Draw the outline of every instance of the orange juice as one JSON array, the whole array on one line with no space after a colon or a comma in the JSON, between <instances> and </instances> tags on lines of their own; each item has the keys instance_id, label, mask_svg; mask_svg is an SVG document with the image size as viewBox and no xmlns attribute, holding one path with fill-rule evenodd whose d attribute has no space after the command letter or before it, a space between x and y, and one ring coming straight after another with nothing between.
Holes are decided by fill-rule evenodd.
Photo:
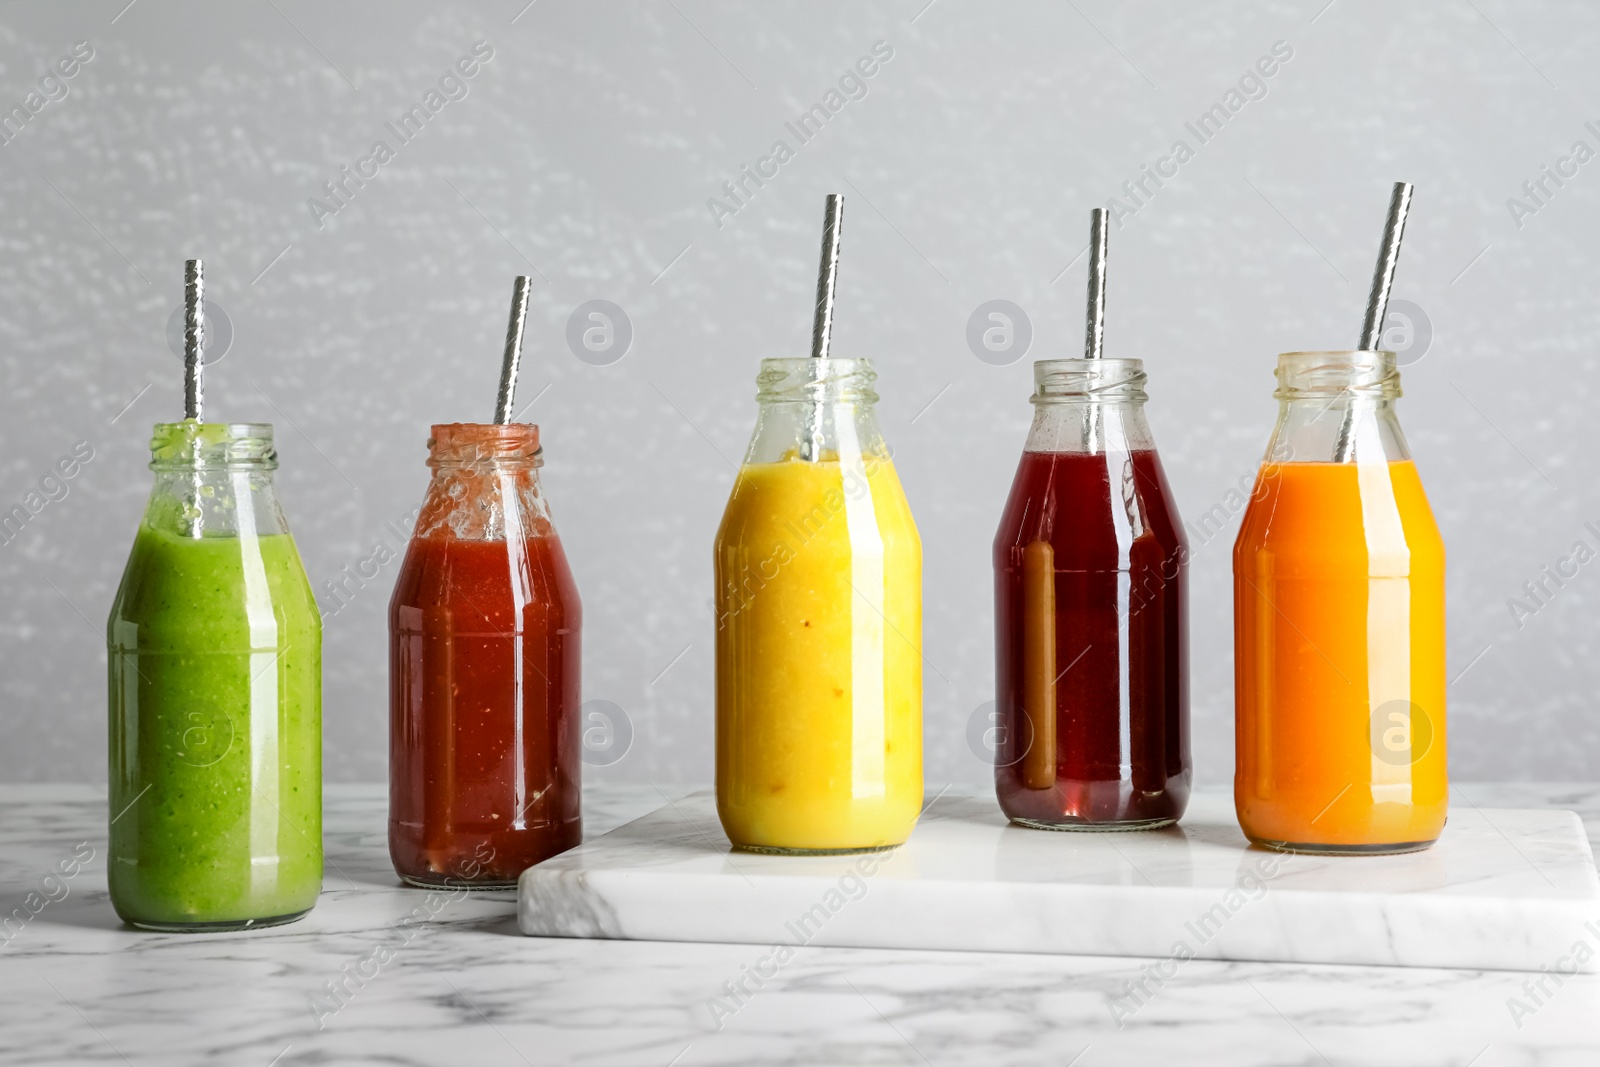
<instances>
[{"instance_id":1,"label":"orange juice","mask_svg":"<svg viewBox=\"0 0 1600 1067\"><path fill-rule=\"evenodd\" d=\"M921 691L921 545L909 507L888 455L856 456L843 466L832 452L808 463L791 452L778 462L746 462L738 475L716 542L717 620L716 792L722 824L734 845L766 851L849 851L898 845L909 835L922 803Z\"/></svg>"},{"instance_id":2,"label":"orange juice","mask_svg":"<svg viewBox=\"0 0 1600 1067\"><path fill-rule=\"evenodd\" d=\"M1444 548L1415 466L1409 459L1372 461L1267 463L1262 467L1235 546L1236 806L1242 829L1257 844L1324 852L1393 852L1425 847L1438 837L1447 812Z\"/></svg>"}]
</instances>

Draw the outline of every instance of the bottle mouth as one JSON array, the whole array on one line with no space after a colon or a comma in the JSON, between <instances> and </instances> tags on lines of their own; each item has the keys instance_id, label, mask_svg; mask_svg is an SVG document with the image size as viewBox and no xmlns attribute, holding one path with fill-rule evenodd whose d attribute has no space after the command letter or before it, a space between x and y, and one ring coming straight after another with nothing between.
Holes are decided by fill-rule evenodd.
<instances>
[{"instance_id":1,"label":"bottle mouth","mask_svg":"<svg viewBox=\"0 0 1600 1067\"><path fill-rule=\"evenodd\" d=\"M1030 401L1035 404L1124 402L1142 403L1148 399L1145 389L1147 378L1140 359L1118 358L1065 358L1035 361L1034 366L1035 389Z\"/></svg>"},{"instance_id":2,"label":"bottle mouth","mask_svg":"<svg viewBox=\"0 0 1600 1067\"><path fill-rule=\"evenodd\" d=\"M538 425L519 423L498 424L454 423L433 425L428 443L430 454L427 463L432 468L450 467L511 466L542 466L542 449Z\"/></svg>"},{"instance_id":3,"label":"bottle mouth","mask_svg":"<svg viewBox=\"0 0 1600 1067\"><path fill-rule=\"evenodd\" d=\"M1400 376L1395 352L1382 350L1286 352L1279 355L1276 373L1279 385L1273 396L1281 400L1312 398L1335 399L1344 396L1389 400L1401 395Z\"/></svg>"},{"instance_id":4,"label":"bottle mouth","mask_svg":"<svg viewBox=\"0 0 1600 1067\"><path fill-rule=\"evenodd\" d=\"M757 380L757 401L764 404L842 402L875 404L879 397L872 387L877 377L868 359L808 358L763 358Z\"/></svg>"},{"instance_id":5,"label":"bottle mouth","mask_svg":"<svg viewBox=\"0 0 1600 1067\"><path fill-rule=\"evenodd\" d=\"M273 470L278 466L271 425L263 423L207 423L185 420L177 423L156 424L152 432L150 469L155 471L228 469Z\"/></svg>"}]
</instances>

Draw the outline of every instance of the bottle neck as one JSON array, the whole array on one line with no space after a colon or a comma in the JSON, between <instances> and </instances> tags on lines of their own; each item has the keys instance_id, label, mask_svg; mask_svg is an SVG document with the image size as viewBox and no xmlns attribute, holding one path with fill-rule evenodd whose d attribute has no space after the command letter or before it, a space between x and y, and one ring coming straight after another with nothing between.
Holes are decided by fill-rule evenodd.
<instances>
[{"instance_id":1,"label":"bottle neck","mask_svg":"<svg viewBox=\"0 0 1600 1067\"><path fill-rule=\"evenodd\" d=\"M1276 375L1280 386L1275 393L1280 402L1279 418L1264 462L1271 463L1336 463L1397 461L1411 458L1394 410L1394 402L1401 394L1400 377L1394 353L1380 350L1292 352L1280 354Z\"/></svg>"},{"instance_id":2,"label":"bottle neck","mask_svg":"<svg viewBox=\"0 0 1600 1067\"><path fill-rule=\"evenodd\" d=\"M152 435L150 468L154 473L152 492L146 509L145 524L162 532L188 538L245 538L289 532L275 495L272 475L278 466L271 425L247 423L205 423L189 420L180 423L156 424Z\"/></svg>"},{"instance_id":3,"label":"bottle neck","mask_svg":"<svg viewBox=\"0 0 1600 1067\"><path fill-rule=\"evenodd\" d=\"M233 464L220 467L189 467L167 466L157 467L144 521L146 525L165 533L188 538L255 537L289 532L276 496L271 468L264 465Z\"/></svg>"},{"instance_id":4,"label":"bottle neck","mask_svg":"<svg viewBox=\"0 0 1600 1067\"><path fill-rule=\"evenodd\" d=\"M531 470L543 465L539 426L522 423L454 423L434 425L431 429L428 465L438 470L449 469L486 471L495 470Z\"/></svg>"},{"instance_id":5,"label":"bottle neck","mask_svg":"<svg viewBox=\"0 0 1600 1067\"><path fill-rule=\"evenodd\" d=\"M1082 453L1086 454L1128 452L1154 449L1154 442L1146 419L1143 401L1125 400L1055 400L1045 404L1036 401L1034 417L1025 446L1027 452Z\"/></svg>"},{"instance_id":6,"label":"bottle neck","mask_svg":"<svg viewBox=\"0 0 1600 1067\"><path fill-rule=\"evenodd\" d=\"M1141 360L1126 358L1067 358L1036 361L1034 365L1034 390L1031 401L1036 411L1024 451L1058 453L1123 453L1154 448L1144 411L1146 377Z\"/></svg>"},{"instance_id":7,"label":"bottle neck","mask_svg":"<svg viewBox=\"0 0 1600 1067\"><path fill-rule=\"evenodd\" d=\"M819 359L764 359L758 379L759 416L745 459L746 464L773 463L794 460L857 465L867 458L888 458L888 450L875 415L874 373L868 360Z\"/></svg>"},{"instance_id":8,"label":"bottle neck","mask_svg":"<svg viewBox=\"0 0 1600 1067\"><path fill-rule=\"evenodd\" d=\"M1264 461L1270 463L1333 463L1402 461L1411 457L1396 414L1393 396L1341 393L1328 396L1281 396L1279 417Z\"/></svg>"},{"instance_id":9,"label":"bottle neck","mask_svg":"<svg viewBox=\"0 0 1600 1067\"><path fill-rule=\"evenodd\" d=\"M471 541L523 540L551 534L552 527L548 507L541 490L536 463L528 460L499 460L469 463L430 463L434 470L416 525L414 537Z\"/></svg>"},{"instance_id":10,"label":"bottle neck","mask_svg":"<svg viewBox=\"0 0 1600 1067\"><path fill-rule=\"evenodd\" d=\"M477 541L524 540L552 533L548 508L541 494L538 470L543 464L538 426L519 423L494 424L456 423L433 425L430 436L428 465L433 472L413 536L420 538Z\"/></svg>"},{"instance_id":11,"label":"bottle neck","mask_svg":"<svg viewBox=\"0 0 1600 1067\"><path fill-rule=\"evenodd\" d=\"M872 404L861 401L829 399L813 403L774 401L761 403L756 425L744 462L748 464L782 462L795 459L852 464L871 457L886 458L890 455Z\"/></svg>"}]
</instances>

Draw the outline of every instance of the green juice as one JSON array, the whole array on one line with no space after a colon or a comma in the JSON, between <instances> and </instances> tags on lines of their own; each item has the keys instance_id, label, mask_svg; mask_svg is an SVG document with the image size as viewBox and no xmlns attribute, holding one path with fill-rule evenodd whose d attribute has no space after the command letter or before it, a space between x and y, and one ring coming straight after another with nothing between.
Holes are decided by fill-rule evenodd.
<instances>
[{"instance_id":1,"label":"green juice","mask_svg":"<svg viewBox=\"0 0 1600 1067\"><path fill-rule=\"evenodd\" d=\"M321 885L321 621L293 539L286 533L188 537L172 531L154 512L140 528L108 623L110 747L110 893L118 915L132 924L160 929L227 928L287 921L311 909Z\"/></svg>"}]
</instances>

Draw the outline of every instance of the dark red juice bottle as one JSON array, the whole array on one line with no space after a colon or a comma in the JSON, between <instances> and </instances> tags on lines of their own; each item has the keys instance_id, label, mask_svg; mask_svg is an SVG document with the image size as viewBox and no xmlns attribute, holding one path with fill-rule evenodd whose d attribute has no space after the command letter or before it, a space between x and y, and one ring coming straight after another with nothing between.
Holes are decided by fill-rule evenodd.
<instances>
[{"instance_id":1,"label":"dark red juice bottle","mask_svg":"<svg viewBox=\"0 0 1600 1067\"><path fill-rule=\"evenodd\" d=\"M1186 598L1187 544L1143 412L1145 376L1139 359L1056 359L1035 363L1035 417L994 545L996 588L997 713L996 789L1001 808L1012 821L1039 828L1094 830L1143 829L1174 823L1184 812L1190 787Z\"/></svg>"},{"instance_id":2,"label":"dark red juice bottle","mask_svg":"<svg viewBox=\"0 0 1600 1067\"><path fill-rule=\"evenodd\" d=\"M580 607L577 591L538 484L541 451L537 427L524 424L454 424L433 426L429 461L433 477L391 600L390 854L399 875L416 886L510 887L527 867L580 843Z\"/></svg>"}]
</instances>

